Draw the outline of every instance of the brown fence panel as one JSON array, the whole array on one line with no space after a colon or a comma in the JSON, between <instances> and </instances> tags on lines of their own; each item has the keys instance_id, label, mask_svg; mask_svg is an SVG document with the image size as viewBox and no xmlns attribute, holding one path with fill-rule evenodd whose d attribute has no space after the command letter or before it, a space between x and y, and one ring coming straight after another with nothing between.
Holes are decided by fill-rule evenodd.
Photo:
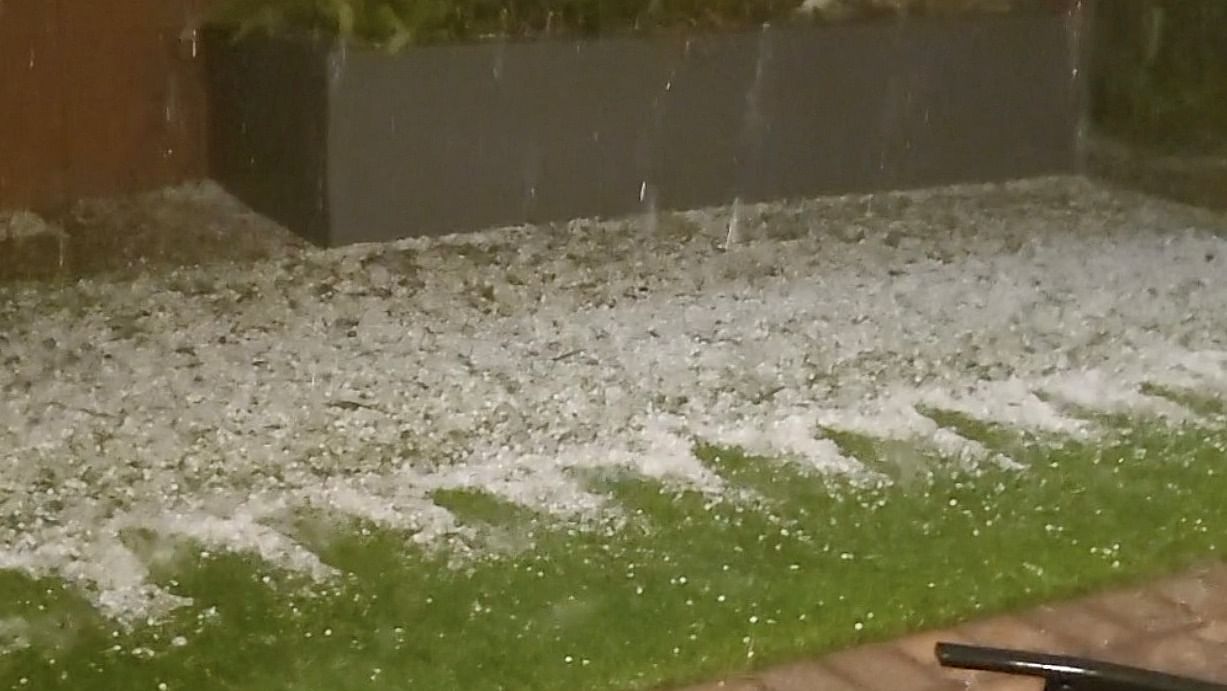
<instances>
[{"instance_id":1,"label":"brown fence panel","mask_svg":"<svg viewBox=\"0 0 1227 691\"><path fill-rule=\"evenodd\" d=\"M58 45L56 0L9 0L0 4L0 207L31 205L64 197L61 170L65 162L63 109L59 99L61 66Z\"/></svg>"},{"instance_id":2,"label":"brown fence panel","mask_svg":"<svg viewBox=\"0 0 1227 691\"><path fill-rule=\"evenodd\" d=\"M0 0L0 208L55 206L79 197L126 193L204 174L204 99L199 56L193 57L190 43L182 40L186 29L198 15L203 0Z\"/></svg>"}]
</instances>

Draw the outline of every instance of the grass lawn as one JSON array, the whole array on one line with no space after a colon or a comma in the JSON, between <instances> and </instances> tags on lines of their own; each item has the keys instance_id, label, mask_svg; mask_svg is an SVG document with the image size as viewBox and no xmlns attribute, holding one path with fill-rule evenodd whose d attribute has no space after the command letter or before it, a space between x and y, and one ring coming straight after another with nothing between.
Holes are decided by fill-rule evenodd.
<instances>
[{"instance_id":1,"label":"grass lawn","mask_svg":"<svg viewBox=\"0 0 1227 691\"><path fill-rule=\"evenodd\" d=\"M896 480L880 487L851 487L810 476L798 465L743 456L735 450L699 446L696 453L732 486L748 490L740 500L721 500L624 475L590 478L627 510L621 525L582 531L477 493L451 492L434 497L485 536L479 557L422 552L400 535L303 515L295 533L348 576L325 586L302 582L241 554L204 555L190 545L150 553L159 582L196 601L169 621L124 632L101 618L66 585L0 571L0 689L242 689L635 689L696 680L1152 576L1212 557L1227 545L1227 428L1217 424L1177 427L1103 419L1114 432L1099 441L1039 440L940 411L925 411L940 423L1026 464L1027 469L967 471L878 439L832 433L839 446ZM1189 403L1222 418L1222 402L1184 399Z\"/></svg>"}]
</instances>

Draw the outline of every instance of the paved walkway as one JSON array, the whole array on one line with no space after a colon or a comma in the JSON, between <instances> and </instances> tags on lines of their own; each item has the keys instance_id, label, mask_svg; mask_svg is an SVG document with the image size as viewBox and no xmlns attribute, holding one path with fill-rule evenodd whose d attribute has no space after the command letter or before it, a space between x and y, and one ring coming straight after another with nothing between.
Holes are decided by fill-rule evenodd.
<instances>
[{"instance_id":1,"label":"paved walkway","mask_svg":"<svg viewBox=\"0 0 1227 691\"><path fill-rule=\"evenodd\" d=\"M934 658L934 645L940 640L1050 653L1078 655L1227 683L1227 563L1205 567L1143 587L1118 590L1083 599L913 636L889 643L869 645L814 660L768 669L751 676L689 687L683 691L955 691L970 689L989 691L1040 691L1041 680L940 668Z\"/></svg>"}]
</instances>

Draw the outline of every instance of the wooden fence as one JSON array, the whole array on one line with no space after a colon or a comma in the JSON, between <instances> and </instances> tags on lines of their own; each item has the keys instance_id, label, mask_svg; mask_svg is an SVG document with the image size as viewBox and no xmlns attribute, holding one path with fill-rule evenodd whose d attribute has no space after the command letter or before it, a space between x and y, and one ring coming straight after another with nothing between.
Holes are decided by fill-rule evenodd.
<instances>
[{"instance_id":1,"label":"wooden fence","mask_svg":"<svg viewBox=\"0 0 1227 691\"><path fill-rule=\"evenodd\" d=\"M0 0L0 208L52 208L80 197L123 193L204 175L204 101L201 58L194 51L191 30L206 0Z\"/></svg>"}]
</instances>

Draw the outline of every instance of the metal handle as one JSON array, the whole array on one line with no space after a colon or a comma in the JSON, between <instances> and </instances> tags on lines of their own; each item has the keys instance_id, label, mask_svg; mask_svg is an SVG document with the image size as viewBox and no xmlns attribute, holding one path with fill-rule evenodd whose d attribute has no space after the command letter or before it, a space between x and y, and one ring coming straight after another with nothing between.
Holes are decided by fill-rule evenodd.
<instances>
[{"instance_id":1,"label":"metal handle","mask_svg":"<svg viewBox=\"0 0 1227 691\"><path fill-rule=\"evenodd\" d=\"M1227 685L1078 657L1063 656L941 642L937 644L935 654L941 666L1044 678L1047 690L1064 689L1070 691L1227 691Z\"/></svg>"}]
</instances>

